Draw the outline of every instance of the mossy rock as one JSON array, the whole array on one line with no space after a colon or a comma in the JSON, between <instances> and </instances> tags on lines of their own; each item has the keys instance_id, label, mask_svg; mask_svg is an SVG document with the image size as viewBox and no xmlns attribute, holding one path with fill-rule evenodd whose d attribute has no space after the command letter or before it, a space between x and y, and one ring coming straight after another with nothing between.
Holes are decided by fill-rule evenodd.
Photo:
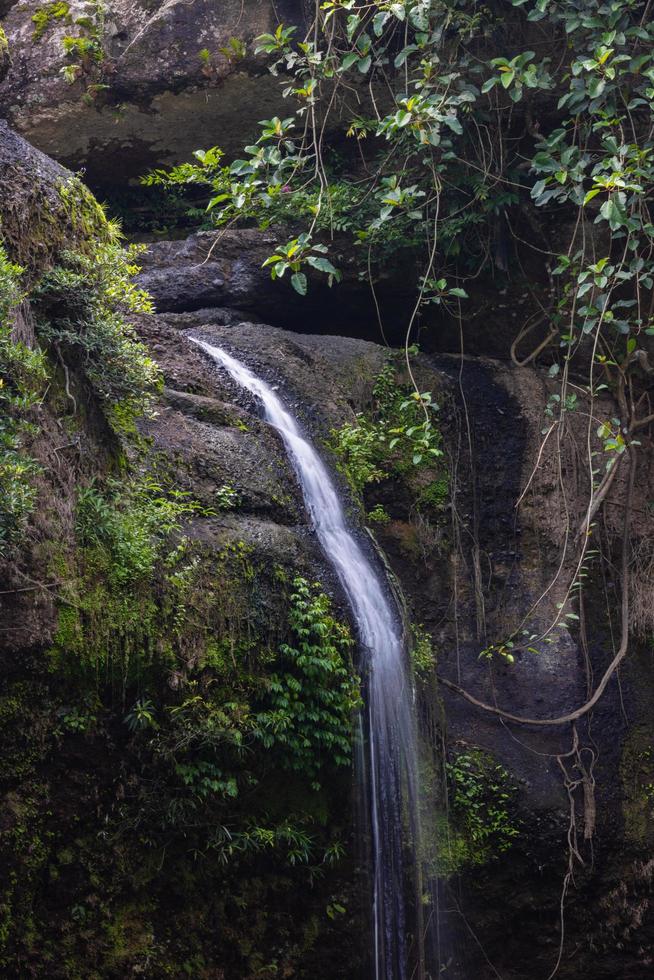
<instances>
[{"instance_id":1,"label":"mossy rock","mask_svg":"<svg viewBox=\"0 0 654 980\"><path fill-rule=\"evenodd\" d=\"M101 207L79 178L75 177L10 130L5 123L0 121L0 237L11 259L25 269L25 286L36 280L42 271L55 263L63 249L86 250L94 241L107 239L113 233ZM0 76L2 61L2 40L0 36Z\"/></svg>"},{"instance_id":2,"label":"mossy rock","mask_svg":"<svg viewBox=\"0 0 654 980\"><path fill-rule=\"evenodd\" d=\"M633 844L651 846L654 842L654 728L648 725L641 725L634 728L627 737L623 746L620 769L623 791L623 810L625 838Z\"/></svg>"}]
</instances>

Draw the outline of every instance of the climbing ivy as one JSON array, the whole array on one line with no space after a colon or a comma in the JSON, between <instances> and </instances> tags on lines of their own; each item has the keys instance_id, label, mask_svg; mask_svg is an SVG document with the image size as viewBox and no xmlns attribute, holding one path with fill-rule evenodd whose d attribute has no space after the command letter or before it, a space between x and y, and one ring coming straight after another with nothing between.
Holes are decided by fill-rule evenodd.
<instances>
[{"instance_id":1,"label":"climbing ivy","mask_svg":"<svg viewBox=\"0 0 654 980\"><path fill-rule=\"evenodd\" d=\"M319 776L324 765L344 766L349 764L351 757L353 714L360 705L359 687L350 665L351 637L348 629L332 617L329 599L318 588L299 577L294 580L289 619L293 639L280 647L280 666L269 680L267 697L270 707L256 716L257 736L267 748L277 747L284 765L301 772L310 779L315 789L320 789Z\"/></svg>"}]
</instances>

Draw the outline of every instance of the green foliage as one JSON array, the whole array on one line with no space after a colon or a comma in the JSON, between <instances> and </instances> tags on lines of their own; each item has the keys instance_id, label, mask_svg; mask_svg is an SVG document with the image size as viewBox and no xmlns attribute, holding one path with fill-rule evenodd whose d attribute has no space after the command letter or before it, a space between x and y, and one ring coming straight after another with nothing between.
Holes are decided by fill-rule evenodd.
<instances>
[{"instance_id":1,"label":"green foliage","mask_svg":"<svg viewBox=\"0 0 654 980\"><path fill-rule=\"evenodd\" d=\"M376 381L373 392L373 409L371 414L358 413L355 423L346 423L337 430L332 430L329 447L336 456L338 468L345 476L356 495L360 497L366 486L392 475L405 474L420 468L429 468L442 453L440 447L441 435L433 420L438 407L428 392L420 393L397 380L397 367L391 358L386 364Z\"/></svg>"},{"instance_id":2,"label":"green foliage","mask_svg":"<svg viewBox=\"0 0 654 980\"><path fill-rule=\"evenodd\" d=\"M159 627L164 628L162 613L156 600L156 586L166 556L165 577L168 587L181 595L184 588L184 548L170 549L170 537L181 528L183 521L205 511L187 494L172 488L166 490L151 477L110 480L102 491L93 484L79 491L75 524L78 546L72 566L65 563L68 580L62 589L58 628L50 655L52 669L74 677L98 677L111 686L121 686L145 675L158 659L165 659L165 646L156 642ZM166 625L174 630L175 618Z\"/></svg>"},{"instance_id":3,"label":"green foliage","mask_svg":"<svg viewBox=\"0 0 654 980\"><path fill-rule=\"evenodd\" d=\"M271 277L275 279L283 277L286 271L291 271L291 283L296 292L304 296L307 291L307 277L301 270L303 266L308 266L319 270L327 275L329 286L340 280L341 276L329 260L324 257L323 253L327 252L327 247L323 245L312 243L309 234L303 234L283 245L277 245L278 252L265 260L264 267L271 266Z\"/></svg>"},{"instance_id":4,"label":"green foliage","mask_svg":"<svg viewBox=\"0 0 654 980\"><path fill-rule=\"evenodd\" d=\"M217 508L221 510L231 510L237 508L240 502L240 495L230 484L223 484L216 490L215 497Z\"/></svg>"},{"instance_id":5,"label":"green foliage","mask_svg":"<svg viewBox=\"0 0 654 980\"><path fill-rule=\"evenodd\" d=\"M340 471L344 473L351 488L357 495L361 494L366 485L381 480L385 474L379 465L383 457L386 441L384 430L368 420L363 414L359 414L354 424L346 423L337 430L332 430L331 435L330 448L339 461L337 465Z\"/></svg>"},{"instance_id":6,"label":"green foliage","mask_svg":"<svg viewBox=\"0 0 654 980\"><path fill-rule=\"evenodd\" d=\"M530 194L537 207L574 207L603 234L603 256L579 242L560 258L555 272L561 283L554 321L561 329L564 352L568 358L585 335L602 335L597 363L609 368L611 359L622 374L645 334L654 332L654 328L638 299L641 291L651 289L654 278L652 239L654 232L649 205L654 169L649 150L649 128L654 90L653 26L641 16L641 4L620 0L614 3L594 2L583 7L564 3L527 3L514 0L515 5L524 7L530 21L548 19L553 26L564 29L572 52L559 81L558 122L538 143L531 165L536 179Z\"/></svg>"},{"instance_id":7,"label":"green foliage","mask_svg":"<svg viewBox=\"0 0 654 980\"><path fill-rule=\"evenodd\" d=\"M390 516L382 504L376 504L367 514L367 519L372 522L383 526L389 523L391 519Z\"/></svg>"},{"instance_id":8,"label":"green foliage","mask_svg":"<svg viewBox=\"0 0 654 980\"><path fill-rule=\"evenodd\" d=\"M134 586L140 580L151 576L162 549L169 535L180 528L183 519L206 512L188 493L171 488L166 490L150 476L128 482L109 479L106 492L102 493L92 484L79 491L76 515L76 530L79 542L86 547L106 547L111 555L111 581L120 586Z\"/></svg>"},{"instance_id":9,"label":"green foliage","mask_svg":"<svg viewBox=\"0 0 654 980\"><path fill-rule=\"evenodd\" d=\"M229 38L227 45L223 46L219 48L220 53L230 62L237 62L244 59L247 53L247 46L242 40L233 36Z\"/></svg>"},{"instance_id":10,"label":"green foliage","mask_svg":"<svg viewBox=\"0 0 654 980\"><path fill-rule=\"evenodd\" d=\"M62 38L62 47L68 63L61 68L61 74L70 85L80 79L84 80L85 100L91 103L109 86L103 84L105 55L104 47L105 9L103 0L88 0L86 13L74 18L67 16L66 23L79 29L77 35L67 34Z\"/></svg>"},{"instance_id":11,"label":"green foliage","mask_svg":"<svg viewBox=\"0 0 654 980\"><path fill-rule=\"evenodd\" d=\"M411 629L412 637L411 658L414 674L420 682L426 682L433 678L436 667L436 656L429 633L420 625L412 624Z\"/></svg>"},{"instance_id":12,"label":"green foliage","mask_svg":"<svg viewBox=\"0 0 654 980\"><path fill-rule=\"evenodd\" d=\"M44 388L46 376L44 359L40 351L28 349L23 343L12 340L12 313L23 298L20 282L22 269L9 261L5 252L0 244L0 556L5 556L11 547L19 541L36 499L34 479L39 467L24 450L25 441L36 434L37 428L30 418L30 410L36 403Z\"/></svg>"},{"instance_id":13,"label":"green foliage","mask_svg":"<svg viewBox=\"0 0 654 980\"><path fill-rule=\"evenodd\" d=\"M136 260L141 248L134 245L125 250L113 241L97 242L89 253L67 251L62 253L60 265L45 273L34 293L41 337L49 343L58 357L96 397L110 425L117 434L133 434L136 419L150 408L153 398L161 386L160 373L126 319L129 314L150 312L152 308L148 295L134 285L133 277L139 270Z\"/></svg>"},{"instance_id":14,"label":"green foliage","mask_svg":"<svg viewBox=\"0 0 654 980\"><path fill-rule=\"evenodd\" d=\"M139 731L147 729L156 729L158 726L155 716L155 707L153 703L150 699L139 698L125 717L125 723L131 731Z\"/></svg>"},{"instance_id":15,"label":"green foliage","mask_svg":"<svg viewBox=\"0 0 654 980\"><path fill-rule=\"evenodd\" d=\"M149 181L203 185L210 196L209 213L217 225L238 221L292 225L293 235L267 262L276 277L290 269L296 290L307 291L306 258L338 229L358 243L362 276L406 247L425 260L417 262L416 295L426 317L434 303L447 315L458 316L471 284L483 273L507 272L514 251L512 209L545 208L558 223L575 229L556 266L555 296L537 282L538 300L553 328L547 355L565 364L589 335L596 353L591 395L605 384L623 394L645 351L643 337L654 332L649 304L643 300L654 284L651 127L654 86L654 29L644 0L593 0L585 4L556 0L515 0L508 12L464 0L330 1L319 5L314 29L306 34L285 23L257 39L255 52L268 55L272 74L283 74L283 94L290 106L285 114L261 121L258 138L244 148L242 157L225 166L218 148L196 153L196 162L150 176ZM519 41L530 29L530 21L547 37L566 37L565 57L552 58L547 49L523 50ZM342 130L344 163L333 167L323 138L330 127ZM478 136L491 126L495 135L492 154ZM641 424L635 408L626 423L631 430ZM595 223L599 236L589 234L585 224ZM529 131L517 141L515 124ZM383 89L388 97L381 104L374 93ZM355 110L348 92L359 92Z\"/></svg>"},{"instance_id":16,"label":"green foliage","mask_svg":"<svg viewBox=\"0 0 654 980\"><path fill-rule=\"evenodd\" d=\"M450 483L447 475L443 475L429 483L421 489L418 495L417 501L419 509L429 509L435 511L442 510L447 503L450 491Z\"/></svg>"},{"instance_id":17,"label":"green foliage","mask_svg":"<svg viewBox=\"0 0 654 980\"><path fill-rule=\"evenodd\" d=\"M354 711L360 706L358 683L353 677L349 661L349 653L352 643L349 631L332 617L328 598L302 578L295 578L289 617L291 641L281 646L279 668L270 678L268 695L269 709L257 715L258 737L266 747L281 751L282 765L307 775L317 790L321 769L326 765L346 766L351 760L352 720Z\"/></svg>"},{"instance_id":18,"label":"green foliage","mask_svg":"<svg viewBox=\"0 0 654 980\"><path fill-rule=\"evenodd\" d=\"M459 858L463 857L466 863L476 865L495 859L512 847L520 832L514 813L517 790L507 770L479 748L457 753L446 766L449 787L450 809L453 822L454 840L458 836L462 839L454 845Z\"/></svg>"}]
</instances>

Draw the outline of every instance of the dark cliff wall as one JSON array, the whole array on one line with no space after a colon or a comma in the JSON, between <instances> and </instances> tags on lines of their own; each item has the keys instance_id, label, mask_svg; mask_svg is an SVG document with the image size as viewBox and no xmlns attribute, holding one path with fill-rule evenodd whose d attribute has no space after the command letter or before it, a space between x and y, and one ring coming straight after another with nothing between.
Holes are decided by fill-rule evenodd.
<instances>
[{"instance_id":1,"label":"dark cliff wall","mask_svg":"<svg viewBox=\"0 0 654 980\"><path fill-rule=\"evenodd\" d=\"M317 439L368 407L384 351L357 338L377 339L377 316L367 288L347 272L341 289L316 288L303 300L260 268L270 244L265 233L231 230L205 263L212 233L156 244L143 259L142 283L153 292L159 314L134 320L161 370L166 388L129 445L112 435L98 398L83 380L83 358L61 362L51 347L43 400L30 409L26 449L36 462L37 504L22 541L1 565L0 720L7 747L2 768L2 968L8 976L249 976L352 977L365 960L365 889L352 829L350 773L335 770L317 796L250 740L236 752L234 740L289 629L286 617L294 575L320 580L342 617L342 602L311 536L295 483L277 441L258 421L255 408L226 386L187 341L189 331L206 330L277 382ZM436 673L492 708L537 718L560 716L584 703L619 643L620 538L626 487L620 475L598 528L607 560L579 569L561 547L582 523L587 482L578 450L589 437L584 403L570 420L561 454L541 442L553 388L545 371L485 359L506 349L520 311L516 288L500 302L489 284L479 294L463 361L445 356L421 362L422 379L440 400L446 472L437 499L424 506L424 488L396 476L366 489L366 509L382 504L391 519L375 532L404 591L413 623L421 624L438 658L418 686L424 727L447 771L433 773L433 853L441 848L443 929L452 977L545 978L558 960L561 891L572 866L564 901L566 941L558 975L562 978L642 978L651 973L653 808L651 626L635 623L628 657L592 713L571 724L540 729L502 719L436 681ZM281 17L297 18L296 4L229 4L218 19L212 4L111 5L101 77L62 82L61 24L49 22L42 39L33 39L35 3L3 8L12 60L0 92L5 112L37 143L102 186L129 181L149 166L183 159L208 140L236 148L251 123L278 110L280 92L255 60L233 62L218 50L233 37L249 39ZM29 293L67 250L90 248L107 233L104 218L81 183L0 123L0 235ZM200 787L171 757L190 732L209 731L239 777L239 804L231 803L229 780L212 771ZM145 572L116 565L142 524L164 520L156 499L171 488L189 495L197 509L175 517L170 534L146 539L153 557ZM650 558L651 451L645 443L633 502L632 551L645 571ZM407 321L406 276L396 267L378 287L394 341ZM78 517L81 492L94 519L120 525L122 537L92 544ZM308 861L290 860L289 813L316 849ZM12 321L13 338L35 344L33 309L25 304ZM584 578L583 612L550 632L569 596ZM260 829L281 838L230 864L253 839L252 812ZM457 350L460 336L448 323L427 342L435 350ZM471 810L476 805L499 821L499 833L486 839ZM443 782L456 798L458 778L463 789L443 833ZM341 863L324 859L334 835L347 852ZM206 45L218 53L206 73L197 53ZM593 410L603 419L615 412L609 398ZM89 85L107 82L108 93L88 98ZM535 604L526 639L519 630ZM547 644L529 638L547 631Z\"/></svg>"}]
</instances>

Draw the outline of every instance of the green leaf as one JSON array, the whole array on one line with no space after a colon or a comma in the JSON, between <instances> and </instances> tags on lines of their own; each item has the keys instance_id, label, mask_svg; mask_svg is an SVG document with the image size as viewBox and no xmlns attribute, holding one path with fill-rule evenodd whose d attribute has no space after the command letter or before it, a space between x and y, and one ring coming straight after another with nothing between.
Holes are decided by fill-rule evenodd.
<instances>
[{"instance_id":1,"label":"green leaf","mask_svg":"<svg viewBox=\"0 0 654 980\"><path fill-rule=\"evenodd\" d=\"M356 52L352 52L345 56L345 57L341 63L339 70L344 71L350 68L353 64L359 60L359 54Z\"/></svg>"},{"instance_id":2,"label":"green leaf","mask_svg":"<svg viewBox=\"0 0 654 980\"><path fill-rule=\"evenodd\" d=\"M319 271L333 275L338 275L338 271L329 260L323 257L318 257L310 256L307 260L308 264Z\"/></svg>"},{"instance_id":3,"label":"green leaf","mask_svg":"<svg viewBox=\"0 0 654 980\"><path fill-rule=\"evenodd\" d=\"M376 14L373 19L373 31L377 37L381 36L384 27L390 15L388 11L384 11Z\"/></svg>"},{"instance_id":4,"label":"green leaf","mask_svg":"<svg viewBox=\"0 0 654 980\"><path fill-rule=\"evenodd\" d=\"M459 135L463 135L463 128L458 118L452 115L444 116L443 122L454 132Z\"/></svg>"},{"instance_id":5,"label":"green leaf","mask_svg":"<svg viewBox=\"0 0 654 980\"><path fill-rule=\"evenodd\" d=\"M626 214L620 205L616 197L612 197L603 203L599 214L607 220L612 231L616 231L626 224Z\"/></svg>"},{"instance_id":6,"label":"green leaf","mask_svg":"<svg viewBox=\"0 0 654 980\"><path fill-rule=\"evenodd\" d=\"M305 296L307 292L307 278L304 273L298 272L291 277L291 283L295 291L300 295Z\"/></svg>"}]
</instances>

